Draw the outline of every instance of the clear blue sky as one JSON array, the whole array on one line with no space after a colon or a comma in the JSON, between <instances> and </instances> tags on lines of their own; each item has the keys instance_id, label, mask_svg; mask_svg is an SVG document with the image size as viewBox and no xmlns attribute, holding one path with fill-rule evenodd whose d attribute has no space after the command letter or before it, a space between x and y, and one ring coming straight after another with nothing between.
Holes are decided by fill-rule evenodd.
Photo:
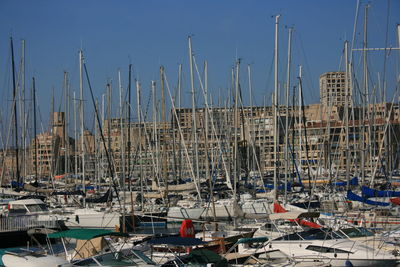
<instances>
[{"instance_id":1,"label":"clear blue sky","mask_svg":"<svg viewBox=\"0 0 400 267\"><path fill-rule=\"evenodd\" d=\"M253 83L255 104L262 105L264 97L270 102L273 83L274 15L280 14L280 79L282 87L285 79L288 32L287 25L295 28L293 43L293 74L292 83L296 82L298 64L303 66L306 103L315 103L319 101L318 77L321 73L340 69L344 39L351 40L352 36L357 0L329 0L284 0L280 1L232 0L221 1L209 0L196 1L188 0L105 1L101 0L71 1L37 0L1 0L0 5L0 89L1 105L8 106L10 95L10 58L9 37L14 36L17 65L20 58L20 39L26 39L27 89L31 87L31 77L36 76L38 95L42 118L47 121L53 86L56 93L56 110L59 105L64 69L70 73L72 89L79 91L78 49L83 48L91 80L97 98L103 93L108 79L112 79L115 92L117 88L117 69L121 68L123 84L126 89L128 64L133 63L134 78L140 79L143 89L143 102L146 103L151 80L159 80L159 65L165 65L169 85L173 88L177 82L178 63L183 64L185 106L190 106L190 92L187 36L192 35L195 56L200 69L204 60L208 60L210 93L216 98L220 92L225 97L230 83L230 70L237 56L242 59L241 80L245 104L249 104L246 68L249 63L252 67ZM389 23L388 46L396 46L396 24L400 22L400 1L370 0L369 47L385 47L387 17ZM388 60L387 78L393 87L399 59L393 52ZM372 61L371 71L375 80L376 72L383 72L383 53L376 53ZM362 18L366 1L361 1L360 15L354 47L360 47L362 40ZM358 58L355 67L358 72L360 68ZM89 100L87 89L84 97ZM2 117L9 110L3 109Z\"/></svg>"}]
</instances>

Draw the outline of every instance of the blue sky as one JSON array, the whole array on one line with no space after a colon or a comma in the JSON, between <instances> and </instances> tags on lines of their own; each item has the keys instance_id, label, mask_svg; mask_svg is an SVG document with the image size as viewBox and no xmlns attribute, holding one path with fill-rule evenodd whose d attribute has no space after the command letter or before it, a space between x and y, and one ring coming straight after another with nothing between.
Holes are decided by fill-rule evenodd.
<instances>
[{"instance_id":1,"label":"blue sky","mask_svg":"<svg viewBox=\"0 0 400 267\"><path fill-rule=\"evenodd\" d=\"M190 92L187 36L193 34L193 47L197 64L201 69L205 59L209 63L209 90L216 102L219 95L225 101L230 83L230 73L236 58L241 58L241 81L245 104L249 103L246 68L251 63L255 104L262 105L264 99L270 104L273 82L274 15L280 14L280 85L285 83L288 32L287 27L294 27L293 46L292 85L296 82L298 65L303 65L304 93L307 103L319 102L318 78L321 73L341 69L343 42L352 38L357 1L344 0L330 1L326 0L288 1L234 0L226 1L204 0L200 1L184 0L108 1L102 0L70 1L38 0L2 0L0 4L0 101L4 107L9 106L10 92L10 58L9 37L14 36L17 66L20 59L20 39L26 39L26 71L27 91L31 85L31 77L35 75L42 120L47 121L53 87L56 95L55 109L59 109L64 70L69 72L72 89L78 93L79 86L78 49L83 48L90 77L97 99L103 95L107 80L112 80L115 91L113 100L117 101L117 69L121 68L123 87L127 87L127 71L129 63L133 64L134 78L139 79L143 89L143 103L147 103L151 79L159 81L159 67L164 64L170 88L175 88L177 81L178 64L183 63L183 84L184 105L190 107ZM385 47L387 17L389 30L387 42L389 46L396 46L396 24L400 22L400 1L394 0L388 1L370 1L369 47ZM387 59L386 77L393 88L398 66L398 57L393 53ZM377 72L383 73L383 52L371 56L371 72L374 80ZM361 1L359 22L357 26L355 48L362 45L362 18L366 1ZM360 71L359 58L355 58L355 70ZM85 97L90 105L87 85ZM9 113L3 108L2 116ZM387 93L389 98L394 93Z\"/></svg>"}]
</instances>

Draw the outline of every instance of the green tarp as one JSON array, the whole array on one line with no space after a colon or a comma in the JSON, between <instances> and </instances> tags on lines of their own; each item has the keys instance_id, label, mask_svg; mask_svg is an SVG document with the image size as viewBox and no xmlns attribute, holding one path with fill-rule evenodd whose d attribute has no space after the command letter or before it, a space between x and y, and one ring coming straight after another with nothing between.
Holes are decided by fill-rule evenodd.
<instances>
[{"instance_id":1,"label":"green tarp","mask_svg":"<svg viewBox=\"0 0 400 267\"><path fill-rule=\"evenodd\" d=\"M128 236L127 234L116 232L110 231L112 230L102 229L71 229L73 230L69 230L57 232L49 234L48 235L49 238L72 238L82 240L89 240L97 237L106 236Z\"/></svg>"},{"instance_id":2,"label":"green tarp","mask_svg":"<svg viewBox=\"0 0 400 267\"><path fill-rule=\"evenodd\" d=\"M209 250L205 249L201 249L199 250L195 250L190 253L185 259L185 263L186 262L188 266L203 266L206 264L210 263L214 263L214 267L229 267L228 262L226 259L219 255Z\"/></svg>"}]
</instances>

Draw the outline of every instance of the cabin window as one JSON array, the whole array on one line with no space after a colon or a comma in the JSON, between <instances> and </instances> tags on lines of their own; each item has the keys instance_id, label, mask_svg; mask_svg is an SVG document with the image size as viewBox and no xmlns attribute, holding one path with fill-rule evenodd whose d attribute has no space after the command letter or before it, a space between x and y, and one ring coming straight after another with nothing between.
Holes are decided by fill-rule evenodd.
<instances>
[{"instance_id":1,"label":"cabin window","mask_svg":"<svg viewBox=\"0 0 400 267\"><path fill-rule=\"evenodd\" d=\"M310 250L323 253L345 253L349 254L352 253L352 252L340 249L327 247L321 246L310 245L305 249Z\"/></svg>"},{"instance_id":2,"label":"cabin window","mask_svg":"<svg viewBox=\"0 0 400 267\"><path fill-rule=\"evenodd\" d=\"M17 213L22 214L27 212L27 211L24 205L15 204L14 203L9 211L11 213Z\"/></svg>"},{"instance_id":3,"label":"cabin window","mask_svg":"<svg viewBox=\"0 0 400 267\"><path fill-rule=\"evenodd\" d=\"M48 210L45 204L37 204L33 205L27 205L27 208L29 212L35 212L46 211Z\"/></svg>"},{"instance_id":4,"label":"cabin window","mask_svg":"<svg viewBox=\"0 0 400 267\"><path fill-rule=\"evenodd\" d=\"M260 228L261 230L272 231L278 231L275 225L270 223L267 223Z\"/></svg>"},{"instance_id":5,"label":"cabin window","mask_svg":"<svg viewBox=\"0 0 400 267\"><path fill-rule=\"evenodd\" d=\"M90 265L97 266L97 263L92 259L94 258L88 258L90 259L85 259L81 261L75 262L74 261L74 265L81 266L88 266Z\"/></svg>"}]
</instances>

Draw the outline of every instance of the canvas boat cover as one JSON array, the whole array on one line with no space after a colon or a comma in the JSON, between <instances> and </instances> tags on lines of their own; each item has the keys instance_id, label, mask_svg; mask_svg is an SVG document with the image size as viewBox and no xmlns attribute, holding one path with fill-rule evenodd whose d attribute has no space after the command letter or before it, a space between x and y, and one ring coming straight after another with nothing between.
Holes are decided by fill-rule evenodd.
<instances>
[{"instance_id":1,"label":"canvas boat cover","mask_svg":"<svg viewBox=\"0 0 400 267\"><path fill-rule=\"evenodd\" d=\"M362 202L370 205L379 206L388 206L391 204L389 203L376 201L370 200L366 198L360 196L354 193L350 190L348 190L347 193L347 199L354 201Z\"/></svg>"},{"instance_id":2,"label":"canvas boat cover","mask_svg":"<svg viewBox=\"0 0 400 267\"><path fill-rule=\"evenodd\" d=\"M112 230L102 229L93 229L89 228L83 229L85 228L81 229L74 229L63 231L48 234L49 239L50 238L72 238L80 240L88 240L99 237L106 236L122 236L127 237L128 235L124 233L116 232L110 231Z\"/></svg>"}]
</instances>

